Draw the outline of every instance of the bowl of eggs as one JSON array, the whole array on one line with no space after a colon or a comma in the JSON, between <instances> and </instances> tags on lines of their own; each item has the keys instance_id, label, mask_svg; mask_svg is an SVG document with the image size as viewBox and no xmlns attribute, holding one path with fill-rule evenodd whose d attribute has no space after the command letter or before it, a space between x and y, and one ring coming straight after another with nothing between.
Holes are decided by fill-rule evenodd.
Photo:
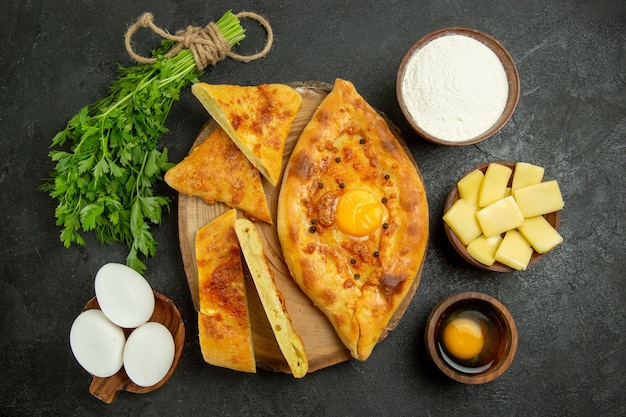
<instances>
[{"instance_id":1,"label":"bowl of eggs","mask_svg":"<svg viewBox=\"0 0 626 417\"><path fill-rule=\"evenodd\" d=\"M501 43L487 34L477 30L463 27L449 27L427 34L412 45L402 59L396 78L396 93L398 102L407 121L420 136L436 144L457 146L475 144L492 136L506 124L514 112L520 96L520 81L518 71L511 56Z\"/></svg>"},{"instance_id":2,"label":"bowl of eggs","mask_svg":"<svg viewBox=\"0 0 626 417\"><path fill-rule=\"evenodd\" d=\"M456 381L467 384L480 384L490 382L502 375L509 367L514 359L518 343L518 335L516 325L509 311L500 301L486 294L475 292L466 292L452 295L438 303L429 315L425 331L425 340L428 353L435 364L445 375Z\"/></svg>"},{"instance_id":3,"label":"bowl of eggs","mask_svg":"<svg viewBox=\"0 0 626 417\"><path fill-rule=\"evenodd\" d=\"M69 337L71 350L78 363L93 376L89 393L106 403L112 403L120 390L140 394L153 391L164 385L173 374L181 358L185 337L185 328L179 310L169 298L153 290L143 276L125 265L110 263L99 269L95 281L96 296L90 299L72 324Z\"/></svg>"},{"instance_id":4,"label":"bowl of eggs","mask_svg":"<svg viewBox=\"0 0 626 417\"><path fill-rule=\"evenodd\" d=\"M563 239L559 232L560 228L560 210L565 206L557 180L544 180L544 167L525 162L494 161L479 165L463 175L450 192L444 204L444 229L451 244L457 253L466 261L477 268L494 272L510 272L521 271L538 262L542 257L561 243Z\"/></svg>"}]
</instances>

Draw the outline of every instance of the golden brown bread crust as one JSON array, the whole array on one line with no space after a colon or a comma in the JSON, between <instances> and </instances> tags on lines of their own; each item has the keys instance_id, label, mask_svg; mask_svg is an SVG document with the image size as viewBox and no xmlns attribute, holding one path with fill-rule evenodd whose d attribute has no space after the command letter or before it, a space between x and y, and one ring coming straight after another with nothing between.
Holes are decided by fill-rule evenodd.
<instances>
[{"instance_id":1,"label":"golden brown bread crust","mask_svg":"<svg viewBox=\"0 0 626 417\"><path fill-rule=\"evenodd\" d=\"M294 279L302 289L327 316L353 357L362 360L367 358L410 288L422 263L428 239L428 209L425 191L419 174L386 123L356 91L350 82L337 79L333 89L320 105L298 140L285 171L278 202L277 229L285 260ZM335 210L338 198L351 189L364 189L384 202L383 225L373 233L361 238L353 238L337 230Z\"/></svg>"},{"instance_id":2,"label":"golden brown bread crust","mask_svg":"<svg viewBox=\"0 0 626 417\"><path fill-rule=\"evenodd\" d=\"M192 92L198 99L213 118L226 132L251 162L272 185L276 185L281 175L284 146L292 124L302 104L302 98L299 93L289 86L281 84L265 84L256 86L214 85L203 83L195 83L192 87Z\"/></svg>"},{"instance_id":3,"label":"golden brown bread crust","mask_svg":"<svg viewBox=\"0 0 626 417\"><path fill-rule=\"evenodd\" d=\"M177 165L167 171L164 178L167 184L179 192L188 195L199 197L209 204L213 204L217 201L225 203L227 206L237 208L245 212L250 218L271 224L272 220L259 172L247 159L226 134L222 128L218 126L197 146L192 149L187 157Z\"/></svg>"},{"instance_id":4,"label":"golden brown bread crust","mask_svg":"<svg viewBox=\"0 0 626 417\"><path fill-rule=\"evenodd\" d=\"M256 373L256 368L240 250L234 227L237 216L235 209L231 209L200 229L196 235L196 260L198 268L199 300L198 325L200 347L205 361L211 364L244 372Z\"/></svg>"},{"instance_id":5,"label":"golden brown bread crust","mask_svg":"<svg viewBox=\"0 0 626 417\"><path fill-rule=\"evenodd\" d=\"M270 269L261 238L254 224L246 219L238 219L235 225L235 231L239 240L242 251L265 312L281 351L294 377L301 378L305 376L308 370L308 360L301 337L294 328L282 294L275 282L273 271Z\"/></svg>"}]
</instances>

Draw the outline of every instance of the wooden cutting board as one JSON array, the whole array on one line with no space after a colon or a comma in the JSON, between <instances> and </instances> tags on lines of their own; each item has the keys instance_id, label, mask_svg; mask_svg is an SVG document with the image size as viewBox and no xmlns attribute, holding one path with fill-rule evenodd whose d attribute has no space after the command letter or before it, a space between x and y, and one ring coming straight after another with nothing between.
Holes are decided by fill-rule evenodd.
<instances>
[{"instance_id":1,"label":"wooden cutting board","mask_svg":"<svg viewBox=\"0 0 626 417\"><path fill-rule=\"evenodd\" d=\"M276 283L283 294L287 309L291 317L295 328L302 338L309 361L309 373L351 359L350 354L336 334L334 329L325 316L300 289L291 277L284 261L276 229L276 218L277 204L281 181L274 187L264 179L264 188L274 225L255 223L262 237L269 262L275 274ZM226 205L219 203L211 205L198 198L179 194L179 236L182 259L194 307L198 311L198 279L195 255L195 237L196 231L229 209ZM290 373L290 370L279 348L265 314L251 278L247 275L246 280L255 354L257 363L260 367L279 372ZM302 131L323 99L333 87L329 84L311 81L290 83L303 97L302 107L295 119L286 143L283 159L283 170ZM405 299L396 312L381 340L387 336L388 332L394 329L409 305L419 284L423 262ZM217 126L216 121L210 120L199 133L191 149L203 141ZM392 131L403 146L419 174L417 166L408 148L402 139L397 128L388 120L387 121Z\"/></svg>"}]
</instances>

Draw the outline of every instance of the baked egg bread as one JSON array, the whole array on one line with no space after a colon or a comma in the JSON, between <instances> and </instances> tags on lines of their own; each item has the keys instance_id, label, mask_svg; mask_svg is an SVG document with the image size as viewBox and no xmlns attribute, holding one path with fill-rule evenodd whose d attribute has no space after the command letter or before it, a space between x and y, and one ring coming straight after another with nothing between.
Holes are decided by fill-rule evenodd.
<instances>
[{"instance_id":1,"label":"baked egg bread","mask_svg":"<svg viewBox=\"0 0 626 417\"><path fill-rule=\"evenodd\" d=\"M264 191L261 177L258 171L230 139L221 127L217 126L204 140L190 151L189 155L178 164L168 170L164 177L165 182L180 193L201 198L210 205L220 201L228 206L242 210L250 218L271 224L272 220Z\"/></svg>"},{"instance_id":2,"label":"baked egg bread","mask_svg":"<svg viewBox=\"0 0 626 417\"><path fill-rule=\"evenodd\" d=\"M295 378L301 378L305 376L308 370L308 360L302 340L294 328L281 292L275 283L273 271L269 267L262 240L254 224L246 219L237 219L235 226L236 233L246 262L265 312L280 348Z\"/></svg>"},{"instance_id":3,"label":"baked egg bread","mask_svg":"<svg viewBox=\"0 0 626 417\"><path fill-rule=\"evenodd\" d=\"M299 138L286 167L279 195L277 211L277 230L285 261L294 280L311 300L327 317L352 356L360 360L367 359L395 313L409 292L422 265L428 241L428 209L425 190L417 169L382 117L361 97L349 81L337 79L332 90L321 103Z\"/></svg>"},{"instance_id":4,"label":"baked egg bread","mask_svg":"<svg viewBox=\"0 0 626 417\"><path fill-rule=\"evenodd\" d=\"M235 230L237 214L235 209L231 209L200 229L196 235L196 259L198 270L199 298L198 326L200 347L204 360L210 364L243 372L256 373L256 366L242 263L239 244Z\"/></svg>"},{"instance_id":5,"label":"baked egg bread","mask_svg":"<svg viewBox=\"0 0 626 417\"><path fill-rule=\"evenodd\" d=\"M284 84L266 84L255 86L221 85L213 85L200 82L192 85L192 92L197 98L215 121L225 130L228 135L251 162L272 185L277 185L282 170L283 154L285 143L293 121L301 107L302 98L296 90Z\"/></svg>"}]
</instances>

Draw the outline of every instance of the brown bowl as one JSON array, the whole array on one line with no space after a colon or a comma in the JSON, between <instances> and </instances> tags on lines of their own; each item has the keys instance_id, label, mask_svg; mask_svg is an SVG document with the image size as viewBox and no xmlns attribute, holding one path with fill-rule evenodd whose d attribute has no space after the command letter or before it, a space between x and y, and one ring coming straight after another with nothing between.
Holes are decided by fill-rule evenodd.
<instances>
[{"instance_id":1,"label":"brown bowl","mask_svg":"<svg viewBox=\"0 0 626 417\"><path fill-rule=\"evenodd\" d=\"M402 59L396 78L396 95L401 109L408 122L419 135L436 144L457 146L474 144L489 138L501 129L508 121L514 112L520 96L520 82L518 70L509 52L497 40L483 32L473 29L461 27L450 27L435 31L426 35L413 44ZM481 134L463 141L452 141L439 138L421 128L417 123L407 107L402 86L402 82L405 76L407 64L412 56L422 47L434 39L449 35L463 35L479 41L491 49L501 61L508 80L508 98L504 109L498 120L488 129Z\"/></svg>"},{"instance_id":2,"label":"brown bowl","mask_svg":"<svg viewBox=\"0 0 626 417\"><path fill-rule=\"evenodd\" d=\"M440 302L430 313L425 330L425 341L428 353L438 368L446 375L456 381L467 384L480 384L492 381L500 376L508 369L514 358L518 343L518 332L514 321L509 311L500 301L488 295L476 292L467 292L453 295ZM486 328L490 329L485 340L485 350L489 350L488 364L478 368L465 368L467 371L450 361L441 341L441 335L445 325L458 311L468 309L480 312L490 324Z\"/></svg>"},{"instance_id":3,"label":"brown bowl","mask_svg":"<svg viewBox=\"0 0 626 417\"><path fill-rule=\"evenodd\" d=\"M183 351L185 336L185 329L183 320L179 311L175 304L167 297L153 290L155 298L155 305L153 315L150 317L149 322L157 322L165 326L173 336L175 348L174 358L171 366L168 372L163 379L156 384L148 387L139 386L130 380L123 368L115 374L105 378L93 376L90 388L90 393L95 397L106 403L110 403L114 401L119 391L123 390L134 393L141 394L147 393L158 389L168 381L175 371L179 363ZM100 308L95 296L86 305L84 310L95 309ZM126 337L128 337L133 329L123 329Z\"/></svg>"},{"instance_id":4,"label":"brown bowl","mask_svg":"<svg viewBox=\"0 0 626 417\"><path fill-rule=\"evenodd\" d=\"M497 272L517 272L516 270L497 261L493 265L488 266L476 260L467 252L466 247L448 225L444 221L444 228L447 236L451 244L456 251L462 258L475 267L488 271ZM560 230L560 211L542 215L557 232ZM444 206L444 214L459 198L458 188L455 183L446 200ZM490 163L499 163L515 170L515 163L508 161L494 161L480 165L465 173L461 178L473 171L477 169L484 173L487 169ZM533 251L528 267L535 264L545 255ZM511 186L511 178L508 185Z\"/></svg>"}]
</instances>

